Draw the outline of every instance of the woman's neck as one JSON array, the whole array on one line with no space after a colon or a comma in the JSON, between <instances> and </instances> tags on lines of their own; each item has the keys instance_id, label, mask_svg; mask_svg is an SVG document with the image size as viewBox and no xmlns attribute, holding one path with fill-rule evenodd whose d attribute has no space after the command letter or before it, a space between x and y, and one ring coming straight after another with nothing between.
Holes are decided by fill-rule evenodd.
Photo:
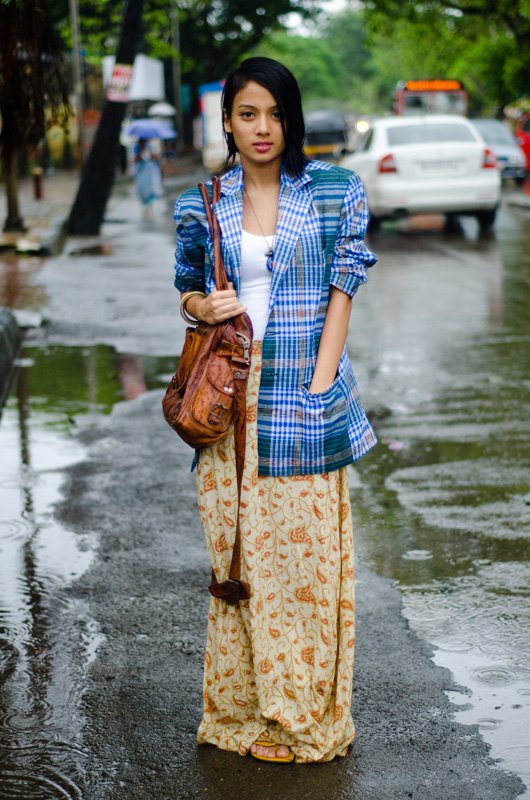
<instances>
[{"instance_id":1,"label":"woman's neck","mask_svg":"<svg viewBox=\"0 0 530 800\"><path fill-rule=\"evenodd\" d=\"M243 170L245 189L253 191L264 191L279 187L280 183L281 164L276 162L271 164L259 165L246 163L242 158L241 162Z\"/></svg>"}]
</instances>

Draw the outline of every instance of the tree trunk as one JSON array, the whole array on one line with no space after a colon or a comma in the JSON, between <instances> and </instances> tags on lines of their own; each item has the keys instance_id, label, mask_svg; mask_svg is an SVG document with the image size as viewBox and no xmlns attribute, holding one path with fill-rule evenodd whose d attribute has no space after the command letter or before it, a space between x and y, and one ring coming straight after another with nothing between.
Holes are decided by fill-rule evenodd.
<instances>
[{"instance_id":1,"label":"tree trunk","mask_svg":"<svg viewBox=\"0 0 530 800\"><path fill-rule=\"evenodd\" d=\"M20 214L18 191L18 148L15 146L8 148L4 145L2 152L2 158L3 170L7 203L7 216L5 221L3 230L6 232L27 230Z\"/></svg>"},{"instance_id":2,"label":"tree trunk","mask_svg":"<svg viewBox=\"0 0 530 800\"><path fill-rule=\"evenodd\" d=\"M113 187L120 132L126 109L126 103L107 100L105 104L92 148L84 168L80 186L70 214L69 223L69 233L76 235L97 235L103 222L106 206ZM126 0L119 42L116 55L116 64L133 64L136 51L136 47L141 31L143 0Z\"/></svg>"}]
</instances>

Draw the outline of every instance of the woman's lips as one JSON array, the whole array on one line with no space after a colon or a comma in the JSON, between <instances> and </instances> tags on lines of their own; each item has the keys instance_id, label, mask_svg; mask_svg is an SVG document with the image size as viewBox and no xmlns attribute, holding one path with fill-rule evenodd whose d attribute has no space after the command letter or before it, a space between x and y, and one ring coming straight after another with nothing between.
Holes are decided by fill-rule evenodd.
<instances>
[{"instance_id":1,"label":"woman's lips","mask_svg":"<svg viewBox=\"0 0 530 800\"><path fill-rule=\"evenodd\" d=\"M266 142L258 142L253 144L254 149L258 151L259 152L266 152L273 146L272 143Z\"/></svg>"}]
</instances>

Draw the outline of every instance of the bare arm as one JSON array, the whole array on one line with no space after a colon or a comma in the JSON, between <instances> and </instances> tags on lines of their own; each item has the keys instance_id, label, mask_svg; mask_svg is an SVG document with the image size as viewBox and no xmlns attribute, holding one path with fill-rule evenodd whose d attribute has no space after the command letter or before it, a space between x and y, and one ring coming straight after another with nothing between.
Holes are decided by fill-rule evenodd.
<instances>
[{"instance_id":1,"label":"bare arm","mask_svg":"<svg viewBox=\"0 0 530 800\"><path fill-rule=\"evenodd\" d=\"M221 291L214 291L205 297L201 297L197 295L190 297L186 304L186 310L191 316L200 321L210 324L221 322L242 313L247 310L239 301L233 288L233 284L229 283L229 289Z\"/></svg>"},{"instance_id":2,"label":"bare arm","mask_svg":"<svg viewBox=\"0 0 530 800\"><path fill-rule=\"evenodd\" d=\"M319 393L328 388L335 379L341 354L346 340L350 315L352 298L348 295L335 287L331 285L329 301L319 346L315 368L310 388L310 393Z\"/></svg>"}]
</instances>

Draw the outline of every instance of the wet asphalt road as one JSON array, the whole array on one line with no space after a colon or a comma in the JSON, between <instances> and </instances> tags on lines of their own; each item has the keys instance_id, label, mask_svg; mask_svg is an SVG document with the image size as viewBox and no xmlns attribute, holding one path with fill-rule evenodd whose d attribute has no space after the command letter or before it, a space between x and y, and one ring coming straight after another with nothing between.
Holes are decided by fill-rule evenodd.
<instances>
[{"instance_id":1,"label":"wet asphalt road","mask_svg":"<svg viewBox=\"0 0 530 800\"><path fill-rule=\"evenodd\" d=\"M479 238L470 219L458 234L445 235L434 218L391 227L371 243L381 259L355 301L348 343L366 405L377 424L380 445L351 472L351 496L357 535L357 640L353 712L359 734L349 757L331 764L280 768L194 744L200 714L201 667L207 605L208 564L196 510L194 476L189 473L190 452L165 425L159 411L161 391L141 392L142 375L133 371L137 392L121 376L125 394L136 399L116 405L111 416L103 416L87 359L88 401L82 411L69 410L69 431L44 444L36 404L25 420L28 444L49 454L18 473L25 515L34 525L29 540L13 533L13 566L28 606L1 610L3 639L0 692L0 797L142 800L211 797L221 800L250 793L258 800L311 798L507 800L522 791L521 779L505 770L524 771L530 681L528 569L528 451L527 368L530 214L503 212L495 236ZM95 343L105 343L128 355L170 355L181 347L183 327L175 316L176 297L171 291L171 231L166 222L140 227L134 199L126 192L113 200L112 217L123 220L106 227L106 249L99 255L67 255L49 262L32 279L48 297L44 308L49 324L31 336L34 354L56 345L80 354ZM8 441L15 397L2 421ZM48 487L48 506L36 496L41 486ZM19 405L32 403L19 385ZM55 446L67 453L49 463ZM491 731L492 753L483 737Z\"/></svg>"}]
</instances>

